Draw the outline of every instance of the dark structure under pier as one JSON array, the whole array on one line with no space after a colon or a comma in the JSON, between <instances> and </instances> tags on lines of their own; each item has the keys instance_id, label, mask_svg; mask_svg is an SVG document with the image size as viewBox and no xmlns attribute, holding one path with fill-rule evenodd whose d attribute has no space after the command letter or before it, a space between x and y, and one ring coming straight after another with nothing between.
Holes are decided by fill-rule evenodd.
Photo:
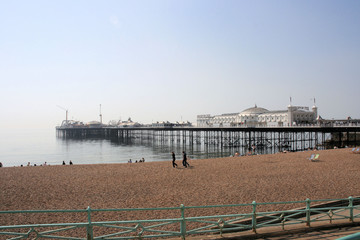
<instances>
[{"instance_id":1,"label":"dark structure under pier","mask_svg":"<svg viewBox=\"0 0 360 240\"><path fill-rule=\"evenodd\" d=\"M311 127L265 127L243 128L197 128L193 127L185 128L178 128L174 127L164 128L152 128L141 127L135 128L100 127L96 128L83 127L73 128L59 127L56 129L58 137L83 139L88 138L95 138L126 141L136 141L134 140L157 142L173 144L192 145L200 144L223 147L238 147L255 148L259 149L264 148L276 148L280 150L298 151L313 148L323 149L336 147L355 146L360 144L360 126L327 127L313 126Z\"/></svg>"}]
</instances>

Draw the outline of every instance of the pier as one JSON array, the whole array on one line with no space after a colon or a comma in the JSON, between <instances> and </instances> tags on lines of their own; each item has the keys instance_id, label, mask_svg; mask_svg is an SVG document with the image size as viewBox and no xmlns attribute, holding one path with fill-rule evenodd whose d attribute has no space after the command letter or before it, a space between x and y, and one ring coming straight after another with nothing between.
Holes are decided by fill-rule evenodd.
<instances>
[{"instance_id":1,"label":"pier","mask_svg":"<svg viewBox=\"0 0 360 240\"><path fill-rule=\"evenodd\" d=\"M242 128L220 127L205 128L189 127L157 127L132 127L128 128L120 127L95 127L97 128L82 127L72 128L60 127L56 128L57 136L63 138L83 139L90 138L106 139L118 141L132 142L141 141L159 142L165 144L195 145L199 144L213 146L224 147L265 148L276 148L277 150L300 151L315 148L321 149L350 146L357 146L360 142L360 126L343 126L333 127L311 126L300 126L298 127L246 127Z\"/></svg>"}]
</instances>

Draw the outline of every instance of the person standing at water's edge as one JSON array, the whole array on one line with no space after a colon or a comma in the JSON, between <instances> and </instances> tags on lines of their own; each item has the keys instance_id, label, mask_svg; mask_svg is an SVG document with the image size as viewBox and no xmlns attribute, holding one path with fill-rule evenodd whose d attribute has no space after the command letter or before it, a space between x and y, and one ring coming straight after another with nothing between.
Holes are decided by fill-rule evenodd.
<instances>
[{"instance_id":1,"label":"person standing at water's edge","mask_svg":"<svg viewBox=\"0 0 360 240\"><path fill-rule=\"evenodd\" d=\"M177 167L177 164L175 162L176 159L175 154L176 153L172 152L172 160L173 158L172 162L173 168Z\"/></svg>"},{"instance_id":2,"label":"person standing at water's edge","mask_svg":"<svg viewBox=\"0 0 360 240\"><path fill-rule=\"evenodd\" d=\"M187 156L185 151L183 151L183 165L186 169L189 165L190 166L188 162L187 161Z\"/></svg>"}]
</instances>

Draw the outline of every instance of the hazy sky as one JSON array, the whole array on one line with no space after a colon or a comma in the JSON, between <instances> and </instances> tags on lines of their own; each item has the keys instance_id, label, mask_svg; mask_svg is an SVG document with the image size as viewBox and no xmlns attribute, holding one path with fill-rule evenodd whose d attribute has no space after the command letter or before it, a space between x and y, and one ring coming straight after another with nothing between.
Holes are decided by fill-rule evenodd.
<instances>
[{"instance_id":1,"label":"hazy sky","mask_svg":"<svg viewBox=\"0 0 360 240\"><path fill-rule=\"evenodd\" d=\"M198 114L217 114L239 112L255 105L272 110L286 109L291 95L293 105L312 106L314 96L321 116L327 118L360 117L360 0L276 1L250 1L172 0L156 1L147 0L115 1L15 1L0 1L0 112L1 116L0 129L18 126L29 128L54 127L65 118L65 111L57 106L68 109L70 118L86 122L99 119L99 105L102 105L103 122L131 117L135 121L143 123L166 120L173 122L183 120L195 121Z\"/></svg>"}]
</instances>

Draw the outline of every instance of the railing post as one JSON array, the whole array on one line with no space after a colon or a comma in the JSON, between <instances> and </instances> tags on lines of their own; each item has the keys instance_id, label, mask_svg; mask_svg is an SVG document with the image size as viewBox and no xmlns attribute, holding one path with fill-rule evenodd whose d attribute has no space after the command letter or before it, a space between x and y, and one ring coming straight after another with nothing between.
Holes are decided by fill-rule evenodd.
<instances>
[{"instance_id":1,"label":"railing post","mask_svg":"<svg viewBox=\"0 0 360 240\"><path fill-rule=\"evenodd\" d=\"M252 214L252 228L253 232L257 233L256 232L256 226L257 222L255 221L257 221L256 216L256 201L253 201L252 203L253 207Z\"/></svg>"},{"instance_id":2,"label":"railing post","mask_svg":"<svg viewBox=\"0 0 360 240\"><path fill-rule=\"evenodd\" d=\"M310 202L311 202L309 198L307 198L306 201L306 226L309 226L310 228Z\"/></svg>"},{"instance_id":3,"label":"railing post","mask_svg":"<svg viewBox=\"0 0 360 240\"><path fill-rule=\"evenodd\" d=\"M87 209L88 220L87 235L87 240L93 240L93 230L91 220L91 209L89 205Z\"/></svg>"},{"instance_id":4,"label":"railing post","mask_svg":"<svg viewBox=\"0 0 360 240\"><path fill-rule=\"evenodd\" d=\"M185 208L183 204L180 205L181 215L181 219L182 219L181 221L180 228L182 239L185 240L186 230L185 212Z\"/></svg>"},{"instance_id":5,"label":"railing post","mask_svg":"<svg viewBox=\"0 0 360 240\"><path fill-rule=\"evenodd\" d=\"M350 217L350 221L353 222L354 222L353 209L353 197L350 196L349 199L349 204L348 208L349 206Z\"/></svg>"}]
</instances>

